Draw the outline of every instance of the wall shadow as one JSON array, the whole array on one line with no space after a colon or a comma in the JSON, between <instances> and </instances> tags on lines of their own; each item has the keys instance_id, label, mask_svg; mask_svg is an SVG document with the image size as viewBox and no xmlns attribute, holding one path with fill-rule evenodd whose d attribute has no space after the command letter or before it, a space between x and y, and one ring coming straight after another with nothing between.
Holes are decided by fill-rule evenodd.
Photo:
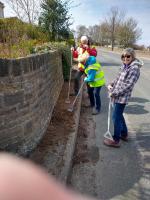
<instances>
[{"instance_id":1,"label":"wall shadow","mask_svg":"<svg viewBox=\"0 0 150 200\"><path fill-rule=\"evenodd\" d=\"M129 102L133 102L142 103L150 102L150 100L138 97L131 97L131 100L130 98Z\"/></svg>"}]
</instances>

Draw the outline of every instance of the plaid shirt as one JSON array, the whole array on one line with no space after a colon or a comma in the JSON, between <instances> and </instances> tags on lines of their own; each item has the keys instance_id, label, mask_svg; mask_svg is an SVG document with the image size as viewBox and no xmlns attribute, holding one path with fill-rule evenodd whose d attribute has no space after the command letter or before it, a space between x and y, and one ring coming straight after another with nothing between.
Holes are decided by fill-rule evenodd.
<instances>
[{"instance_id":1,"label":"plaid shirt","mask_svg":"<svg viewBox=\"0 0 150 200\"><path fill-rule=\"evenodd\" d=\"M112 102L117 103L127 104L131 95L133 88L138 79L140 75L140 67L144 64L138 60L136 58L136 60L132 62L129 66L125 67L126 66L121 66L120 71L117 77L111 84L112 88L111 93Z\"/></svg>"}]
</instances>

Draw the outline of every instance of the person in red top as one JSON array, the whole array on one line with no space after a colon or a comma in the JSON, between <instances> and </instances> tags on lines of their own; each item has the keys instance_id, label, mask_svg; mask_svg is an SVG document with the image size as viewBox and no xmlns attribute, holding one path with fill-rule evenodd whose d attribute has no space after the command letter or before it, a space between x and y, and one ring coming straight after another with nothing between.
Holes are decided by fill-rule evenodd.
<instances>
[{"instance_id":1,"label":"person in red top","mask_svg":"<svg viewBox=\"0 0 150 200\"><path fill-rule=\"evenodd\" d=\"M91 56L95 56L96 58L97 54L97 51L95 47L91 47L90 44L89 40L87 36L82 36L80 40L81 42L80 46L75 49L76 48L71 48L74 61L78 62L78 67L77 71L75 75L74 84L74 94L72 95L77 95L78 91L79 91L80 79L81 77L84 73L84 62L83 55L87 56L87 55Z\"/></svg>"}]
</instances>

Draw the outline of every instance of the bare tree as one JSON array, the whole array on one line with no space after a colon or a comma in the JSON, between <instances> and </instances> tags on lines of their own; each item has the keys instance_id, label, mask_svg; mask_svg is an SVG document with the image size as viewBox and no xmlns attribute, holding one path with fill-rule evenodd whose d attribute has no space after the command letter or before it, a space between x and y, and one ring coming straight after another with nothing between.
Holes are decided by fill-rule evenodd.
<instances>
[{"instance_id":1,"label":"bare tree","mask_svg":"<svg viewBox=\"0 0 150 200\"><path fill-rule=\"evenodd\" d=\"M115 42L117 29L119 26L119 25L124 18L125 14L125 12L119 10L118 7L113 7L110 9L109 16L106 20L105 18L105 22L107 25L107 29L110 34L110 37L112 49L113 52Z\"/></svg>"},{"instance_id":2,"label":"bare tree","mask_svg":"<svg viewBox=\"0 0 150 200\"><path fill-rule=\"evenodd\" d=\"M31 24L32 23L36 22L37 18L38 18L40 6L39 7L41 0L6 0L19 19L24 20L22 21L26 21Z\"/></svg>"},{"instance_id":3,"label":"bare tree","mask_svg":"<svg viewBox=\"0 0 150 200\"><path fill-rule=\"evenodd\" d=\"M88 30L86 26L82 25L78 25L76 29L77 29L76 33L77 31L77 37L78 39L81 38L82 35L88 35Z\"/></svg>"},{"instance_id":4,"label":"bare tree","mask_svg":"<svg viewBox=\"0 0 150 200\"><path fill-rule=\"evenodd\" d=\"M89 26L88 29L88 35L91 39L93 43L98 44L100 43L100 39L99 41L100 35L100 26L96 25L92 26Z\"/></svg>"},{"instance_id":5,"label":"bare tree","mask_svg":"<svg viewBox=\"0 0 150 200\"><path fill-rule=\"evenodd\" d=\"M97 43L98 45L99 41L99 35L100 31L99 30L99 26L97 25L87 27L83 25L79 25L79 27L78 25L76 29L77 37L79 40L83 34L84 35L85 35L89 37L90 41L90 43Z\"/></svg>"},{"instance_id":6,"label":"bare tree","mask_svg":"<svg viewBox=\"0 0 150 200\"><path fill-rule=\"evenodd\" d=\"M99 41L102 46L107 45L108 45L112 42L111 41L110 37L111 39L110 34L110 33L108 25L106 22L102 22L104 23L100 24L100 30L99 37Z\"/></svg>"},{"instance_id":7,"label":"bare tree","mask_svg":"<svg viewBox=\"0 0 150 200\"><path fill-rule=\"evenodd\" d=\"M121 46L125 48L129 46L133 46L140 37L141 37L142 31L141 29L137 27L138 24L136 20L131 17L132 18L129 18L124 22L120 25L119 30L117 34L117 38L118 42Z\"/></svg>"}]
</instances>

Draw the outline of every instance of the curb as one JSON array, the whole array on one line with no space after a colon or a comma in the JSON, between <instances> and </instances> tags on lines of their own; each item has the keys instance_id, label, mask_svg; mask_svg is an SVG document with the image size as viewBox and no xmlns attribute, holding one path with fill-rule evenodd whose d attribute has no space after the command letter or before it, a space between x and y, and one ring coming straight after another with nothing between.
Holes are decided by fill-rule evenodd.
<instances>
[{"instance_id":1,"label":"curb","mask_svg":"<svg viewBox=\"0 0 150 200\"><path fill-rule=\"evenodd\" d=\"M79 99L77 103L77 109L75 113L74 114L75 122L74 129L75 130L70 133L70 136L66 145L66 149L63 157L64 162L64 166L63 167L59 178L61 182L65 183L66 184L67 184L71 170L72 165L73 157L75 150L77 136L79 123L81 107L82 98L83 88L82 91L79 97Z\"/></svg>"}]
</instances>

